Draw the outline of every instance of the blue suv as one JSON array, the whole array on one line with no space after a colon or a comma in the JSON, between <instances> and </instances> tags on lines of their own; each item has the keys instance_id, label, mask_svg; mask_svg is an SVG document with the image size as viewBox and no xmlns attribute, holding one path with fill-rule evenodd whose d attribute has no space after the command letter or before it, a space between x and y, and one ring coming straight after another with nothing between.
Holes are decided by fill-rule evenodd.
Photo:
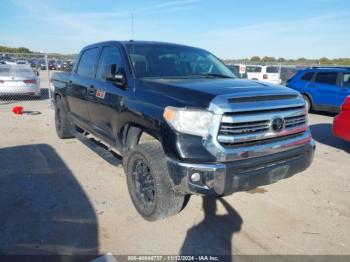
<instances>
[{"instance_id":1,"label":"blue suv","mask_svg":"<svg viewBox=\"0 0 350 262\"><path fill-rule=\"evenodd\" d=\"M294 76L287 81L287 86L300 92L303 96L307 104L309 110L312 109L318 111L325 111L335 113L340 112L340 107L346 97L350 95L350 68L342 67L313 67L298 71Z\"/></svg>"}]
</instances>

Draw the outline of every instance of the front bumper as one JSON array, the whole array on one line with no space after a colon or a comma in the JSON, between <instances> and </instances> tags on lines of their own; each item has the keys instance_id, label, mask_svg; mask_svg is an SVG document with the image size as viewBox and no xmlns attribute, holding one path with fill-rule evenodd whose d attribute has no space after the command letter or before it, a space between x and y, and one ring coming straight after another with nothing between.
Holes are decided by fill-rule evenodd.
<instances>
[{"instance_id":1,"label":"front bumper","mask_svg":"<svg viewBox=\"0 0 350 262\"><path fill-rule=\"evenodd\" d=\"M280 180L291 176L304 170L309 167L313 159L315 147L314 141L312 139L308 144L286 151L270 155L231 162L207 164L184 163L169 158L167 159L169 172L173 180L175 186L178 192L184 193L212 195L228 195L238 191L245 191L260 186L274 183ZM200 181L196 182L191 181L191 175L194 173L200 173Z\"/></svg>"}]
</instances>

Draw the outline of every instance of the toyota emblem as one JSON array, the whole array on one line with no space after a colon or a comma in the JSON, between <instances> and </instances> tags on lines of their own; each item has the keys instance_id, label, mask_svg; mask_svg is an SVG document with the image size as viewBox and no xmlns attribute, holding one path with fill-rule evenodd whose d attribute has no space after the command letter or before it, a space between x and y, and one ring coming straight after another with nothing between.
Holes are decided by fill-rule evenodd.
<instances>
[{"instance_id":1,"label":"toyota emblem","mask_svg":"<svg viewBox=\"0 0 350 262\"><path fill-rule=\"evenodd\" d=\"M285 125L285 120L281 117L275 117L272 121L272 130L276 132L279 132L283 130Z\"/></svg>"}]
</instances>

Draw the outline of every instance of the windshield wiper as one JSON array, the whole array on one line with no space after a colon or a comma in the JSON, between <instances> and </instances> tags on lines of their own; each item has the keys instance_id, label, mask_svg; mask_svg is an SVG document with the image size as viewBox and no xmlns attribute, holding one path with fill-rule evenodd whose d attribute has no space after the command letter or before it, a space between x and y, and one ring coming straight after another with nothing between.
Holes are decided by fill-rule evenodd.
<instances>
[{"instance_id":1,"label":"windshield wiper","mask_svg":"<svg viewBox=\"0 0 350 262\"><path fill-rule=\"evenodd\" d=\"M209 78L207 77L214 78L212 77L217 78L232 78L232 79L235 77L232 77L224 75L212 73L205 73L203 74L198 73L194 74L190 74L187 76L200 76L205 77Z\"/></svg>"}]
</instances>

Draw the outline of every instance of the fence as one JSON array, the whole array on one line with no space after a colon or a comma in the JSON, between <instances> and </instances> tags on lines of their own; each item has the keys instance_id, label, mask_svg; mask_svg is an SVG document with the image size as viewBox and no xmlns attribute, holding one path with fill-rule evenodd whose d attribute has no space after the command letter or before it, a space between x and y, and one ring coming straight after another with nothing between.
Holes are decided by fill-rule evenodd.
<instances>
[{"instance_id":1,"label":"fence","mask_svg":"<svg viewBox=\"0 0 350 262\"><path fill-rule=\"evenodd\" d=\"M37 110L43 107L49 107L51 103L50 79L52 72L59 70L62 71L71 71L75 56L71 55L48 54L42 53L0 53L0 110L8 110L14 105L20 105L29 110ZM26 70L30 70L33 74L30 76L22 71L23 66L27 68ZM26 77L19 78L21 75Z\"/></svg>"},{"instance_id":2,"label":"fence","mask_svg":"<svg viewBox=\"0 0 350 262\"><path fill-rule=\"evenodd\" d=\"M50 80L52 72L59 70L62 71L71 71L75 57L75 55L47 54L43 53L0 53L0 110L6 110L14 104L24 105L28 108L36 108L44 106L50 106L51 104ZM39 91L36 96L22 94L26 92L15 94L7 94L4 90L4 83L2 79L4 75L1 69L4 63L8 64L25 63L32 68L33 72L38 74L36 81ZM279 68L280 77L283 83L300 69L312 66L320 66L320 65L288 63L289 62L252 62L248 60L226 60L225 63L231 65L264 65L275 66ZM335 65L329 65L330 67Z\"/></svg>"}]
</instances>

